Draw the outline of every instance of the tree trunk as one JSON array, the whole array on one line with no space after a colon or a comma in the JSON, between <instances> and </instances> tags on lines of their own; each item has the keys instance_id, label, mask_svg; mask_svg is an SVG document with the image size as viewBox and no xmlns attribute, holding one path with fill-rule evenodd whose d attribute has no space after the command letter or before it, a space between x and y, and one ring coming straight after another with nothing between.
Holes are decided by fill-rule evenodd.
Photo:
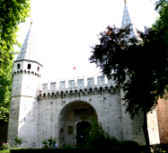
<instances>
[{"instance_id":1,"label":"tree trunk","mask_svg":"<svg viewBox=\"0 0 168 153\"><path fill-rule=\"evenodd\" d=\"M152 152L150 150L150 144L148 131L147 122L147 114L148 113L144 112L144 118L143 129L146 143L147 151L148 153Z\"/></svg>"}]
</instances>

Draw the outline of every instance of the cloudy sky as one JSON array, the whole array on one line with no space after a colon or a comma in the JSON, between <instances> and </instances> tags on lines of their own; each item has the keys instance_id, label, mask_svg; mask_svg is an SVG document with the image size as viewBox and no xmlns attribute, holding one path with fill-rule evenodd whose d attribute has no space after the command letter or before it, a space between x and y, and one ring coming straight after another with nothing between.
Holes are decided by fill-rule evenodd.
<instances>
[{"instance_id":1,"label":"cloudy sky","mask_svg":"<svg viewBox=\"0 0 168 153\"><path fill-rule=\"evenodd\" d=\"M108 25L115 25L120 27L123 13L124 0L33 0L32 3L33 32L33 51L38 55L39 59L44 66L43 77L43 81L71 79L75 77L82 77L98 75L99 71L94 64L90 64L88 60L91 54L92 49L91 48L97 43L100 32L103 32ZM132 21L138 29L143 29L144 26L149 26L153 23L156 18L156 14L152 3L153 0L127 0L130 14ZM28 24L25 23L20 25L19 37L19 41L22 43L28 28ZM73 67L77 67L74 71Z\"/></svg>"}]
</instances>

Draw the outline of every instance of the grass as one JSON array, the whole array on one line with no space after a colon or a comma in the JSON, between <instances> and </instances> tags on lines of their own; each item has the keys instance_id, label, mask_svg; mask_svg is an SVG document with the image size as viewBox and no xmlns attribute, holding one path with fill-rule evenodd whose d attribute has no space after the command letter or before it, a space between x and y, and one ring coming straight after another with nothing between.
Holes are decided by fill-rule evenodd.
<instances>
[{"instance_id":1,"label":"grass","mask_svg":"<svg viewBox=\"0 0 168 153\"><path fill-rule=\"evenodd\" d=\"M10 153L10 150L6 149L8 150L0 150L0 153Z\"/></svg>"}]
</instances>

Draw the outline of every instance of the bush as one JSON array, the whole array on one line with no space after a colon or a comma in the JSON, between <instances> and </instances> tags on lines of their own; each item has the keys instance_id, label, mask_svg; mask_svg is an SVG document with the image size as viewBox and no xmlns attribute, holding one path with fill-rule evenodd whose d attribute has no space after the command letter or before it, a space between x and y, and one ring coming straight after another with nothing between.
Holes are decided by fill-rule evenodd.
<instances>
[{"instance_id":1,"label":"bush","mask_svg":"<svg viewBox=\"0 0 168 153\"><path fill-rule=\"evenodd\" d=\"M3 151L4 150L7 150L9 147L8 143L3 143L1 147Z\"/></svg>"},{"instance_id":2,"label":"bush","mask_svg":"<svg viewBox=\"0 0 168 153\"><path fill-rule=\"evenodd\" d=\"M129 153L133 152L140 153L140 147L138 143L134 141L128 140L124 141L121 141L121 147L124 152L131 152Z\"/></svg>"},{"instance_id":3,"label":"bush","mask_svg":"<svg viewBox=\"0 0 168 153\"><path fill-rule=\"evenodd\" d=\"M158 145L154 145L150 146L152 152L155 153L168 153L168 144L156 144Z\"/></svg>"},{"instance_id":4,"label":"bush","mask_svg":"<svg viewBox=\"0 0 168 153\"><path fill-rule=\"evenodd\" d=\"M78 149L80 148L76 149L23 149L15 150L11 150L11 153L96 153L99 151L94 152L96 151L92 152L91 150L83 149Z\"/></svg>"},{"instance_id":5,"label":"bush","mask_svg":"<svg viewBox=\"0 0 168 153\"><path fill-rule=\"evenodd\" d=\"M9 147L8 143L1 143L0 146L0 150L7 150Z\"/></svg>"},{"instance_id":6,"label":"bush","mask_svg":"<svg viewBox=\"0 0 168 153\"><path fill-rule=\"evenodd\" d=\"M139 147L139 144L137 142L129 140L125 140L127 141L121 141L121 145L124 145L129 147L130 146L135 147Z\"/></svg>"},{"instance_id":7,"label":"bush","mask_svg":"<svg viewBox=\"0 0 168 153\"><path fill-rule=\"evenodd\" d=\"M18 137L17 137L13 140L15 141L15 145L18 146L22 144L22 139Z\"/></svg>"},{"instance_id":8,"label":"bush","mask_svg":"<svg viewBox=\"0 0 168 153\"><path fill-rule=\"evenodd\" d=\"M56 144L56 141L54 139L50 138L51 139L45 140L41 143L43 143L43 148L47 148L45 149L50 148L54 148Z\"/></svg>"},{"instance_id":9,"label":"bush","mask_svg":"<svg viewBox=\"0 0 168 153\"><path fill-rule=\"evenodd\" d=\"M77 146L67 145L63 145L61 148L61 149L66 150L77 149L78 147Z\"/></svg>"},{"instance_id":10,"label":"bush","mask_svg":"<svg viewBox=\"0 0 168 153\"><path fill-rule=\"evenodd\" d=\"M91 127L87 140L87 147L90 148L110 148L115 145L119 145L120 143L116 138L112 137L109 136L97 122L97 121L93 119L91 123Z\"/></svg>"}]
</instances>

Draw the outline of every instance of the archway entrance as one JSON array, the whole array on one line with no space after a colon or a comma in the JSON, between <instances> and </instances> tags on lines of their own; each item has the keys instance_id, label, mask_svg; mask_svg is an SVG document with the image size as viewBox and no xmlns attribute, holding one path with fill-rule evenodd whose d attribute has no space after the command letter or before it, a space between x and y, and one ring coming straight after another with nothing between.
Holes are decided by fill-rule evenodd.
<instances>
[{"instance_id":1,"label":"archway entrance","mask_svg":"<svg viewBox=\"0 0 168 153\"><path fill-rule=\"evenodd\" d=\"M90 127L91 129L91 124L92 120L96 120L97 123L97 116L96 112L92 106L85 102L77 101L68 104L63 108L60 114L59 121L59 143L61 146L66 145L72 145L83 144L86 142L86 138L88 134Z\"/></svg>"},{"instance_id":2,"label":"archway entrance","mask_svg":"<svg viewBox=\"0 0 168 153\"><path fill-rule=\"evenodd\" d=\"M78 123L76 129L77 133L76 137L77 145L83 145L87 143L87 138L88 138L91 127L91 124L89 122L85 121L82 121Z\"/></svg>"}]
</instances>

